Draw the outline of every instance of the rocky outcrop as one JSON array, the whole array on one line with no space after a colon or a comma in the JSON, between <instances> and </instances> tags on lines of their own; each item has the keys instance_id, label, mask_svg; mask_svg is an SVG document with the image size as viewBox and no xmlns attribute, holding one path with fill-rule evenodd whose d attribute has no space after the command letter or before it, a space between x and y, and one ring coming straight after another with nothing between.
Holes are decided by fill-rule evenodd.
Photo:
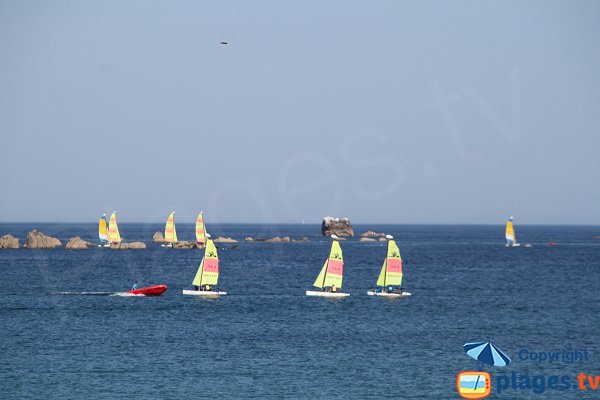
<instances>
[{"instance_id":1,"label":"rocky outcrop","mask_svg":"<svg viewBox=\"0 0 600 400\"><path fill-rule=\"evenodd\" d=\"M269 239L265 240L265 242L270 243L274 243L289 242L291 241L289 236L285 236L287 237L276 237Z\"/></svg>"},{"instance_id":2,"label":"rocky outcrop","mask_svg":"<svg viewBox=\"0 0 600 400\"><path fill-rule=\"evenodd\" d=\"M376 239L375 239L368 237L361 237L359 241L362 242L376 242Z\"/></svg>"},{"instance_id":3,"label":"rocky outcrop","mask_svg":"<svg viewBox=\"0 0 600 400\"><path fill-rule=\"evenodd\" d=\"M165 242L165 240L162 232L158 231L154 233L153 237L153 241L157 243L161 243Z\"/></svg>"},{"instance_id":4,"label":"rocky outcrop","mask_svg":"<svg viewBox=\"0 0 600 400\"><path fill-rule=\"evenodd\" d=\"M133 242L129 243L111 243L110 248L113 249L146 249L146 247L145 243L141 242Z\"/></svg>"},{"instance_id":5,"label":"rocky outcrop","mask_svg":"<svg viewBox=\"0 0 600 400\"><path fill-rule=\"evenodd\" d=\"M218 237L212 241L215 243L237 243L238 241L229 237Z\"/></svg>"},{"instance_id":6,"label":"rocky outcrop","mask_svg":"<svg viewBox=\"0 0 600 400\"><path fill-rule=\"evenodd\" d=\"M280 237L276 237L267 239L261 238L246 237L244 241L255 242L277 243L305 242L309 241L308 237L304 237L300 239L292 239L288 236L284 237Z\"/></svg>"},{"instance_id":7,"label":"rocky outcrop","mask_svg":"<svg viewBox=\"0 0 600 400\"><path fill-rule=\"evenodd\" d=\"M36 230L28 232L26 241L24 245L25 248L34 249L53 249L62 246L62 243L57 239L46 235Z\"/></svg>"},{"instance_id":8,"label":"rocky outcrop","mask_svg":"<svg viewBox=\"0 0 600 400\"><path fill-rule=\"evenodd\" d=\"M361 234L361 237L385 237L386 234L384 233L379 233L372 231L366 231Z\"/></svg>"},{"instance_id":9,"label":"rocky outcrop","mask_svg":"<svg viewBox=\"0 0 600 400\"><path fill-rule=\"evenodd\" d=\"M19 239L14 237L11 235L5 235L0 238L0 249L18 249L19 247Z\"/></svg>"},{"instance_id":10,"label":"rocky outcrop","mask_svg":"<svg viewBox=\"0 0 600 400\"><path fill-rule=\"evenodd\" d=\"M182 241L178 241L180 242L173 243L173 248L176 249L194 249L202 247L197 243L195 242Z\"/></svg>"},{"instance_id":11,"label":"rocky outcrop","mask_svg":"<svg viewBox=\"0 0 600 400\"><path fill-rule=\"evenodd\" d=\"M384 237L381 237L377 240L380 242L385 242L388 240Z\"/></svg>"},{"instance_id":12,"label":"rocky outcrop","mask_svg":"<svg viewBox=\"0 0 600 400\"><path fill-rule=\"evenodd\" d=\"M348 218L336 218L328 216L323 218L321 230L323 236L330 236L334 234L340 237L349 236L354 236L354 232L351 224Z\"/></svg>"},{"instance_id":13,"label":"rocky outcrop","mask_svg":"<svg viewBox=\"0 0 600 400\"><path fill-rule=\"evenodd\" d=\"M87 249L90 247L95 246L91 243L83 240L79 237L77 236L70 239L66 246L66 249L71 249L69 250L76 249Z\"/></svg>"}]
</instances>

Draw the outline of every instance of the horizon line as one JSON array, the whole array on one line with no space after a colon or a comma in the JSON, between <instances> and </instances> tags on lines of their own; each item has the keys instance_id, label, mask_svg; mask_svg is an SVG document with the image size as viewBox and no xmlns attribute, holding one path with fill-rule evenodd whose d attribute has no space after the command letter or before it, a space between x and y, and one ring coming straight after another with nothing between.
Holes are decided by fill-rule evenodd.
<instances>
[{"instance_id":1,"label":"horizon line","mask_svg":"<svg viewBox=\"0 0 600 400\"><path fill-rule=\"evenodd\" d=\"M495 223L450 223L446 222L440 223L383 223L375 222L365 223L359 222L355 223L351 223L352 226L356 225L360 226L369 225L385 226L398 225L412 226L416 225L433 226L492 226L503 225L506 221ZM211 222L208 224L227 225L295 225L320 226L321 223L282 222L281 222ZM97 222L87 221L70 221L66 222L62 221L0 221L0 224L61 224L65 225L72 224L97 224ZM589 224L585 223L520 223L516 226L570 226L593 227L600 227L600 223L593 223ZM124 222L120 220L119 225L130 224L164 224L166 221L147 221L143 222L137 221ZM185 224L194 225L196 222L177 222L177 224Z\"/></svg>"}]
</instances>

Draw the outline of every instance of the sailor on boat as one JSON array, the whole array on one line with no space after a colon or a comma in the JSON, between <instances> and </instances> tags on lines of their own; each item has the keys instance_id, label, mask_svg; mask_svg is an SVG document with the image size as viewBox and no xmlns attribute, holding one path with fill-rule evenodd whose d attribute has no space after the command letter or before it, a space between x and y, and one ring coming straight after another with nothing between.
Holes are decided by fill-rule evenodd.
<instances>
[{"instance_id":1,"label":"sailor on boat","mask_svg":"<svg viewBox=\"0 0 600 400\"><path fill-rule=\"evenodd\" d=\"M132 284L132 289L130 290L136 290L138 287L138 281L135 281L133 285Z\"/></svg>"}]
</instances>

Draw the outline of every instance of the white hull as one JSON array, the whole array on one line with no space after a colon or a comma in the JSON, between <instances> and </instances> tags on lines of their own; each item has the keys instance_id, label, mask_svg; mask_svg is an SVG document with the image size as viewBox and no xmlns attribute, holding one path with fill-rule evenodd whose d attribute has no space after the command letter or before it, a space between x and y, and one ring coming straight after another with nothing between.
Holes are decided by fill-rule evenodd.
<instances>
[{"instance_id":1,"label":"white hull","mask_svg":"<svg viewBox=\"0 0 600 400\"><path fill-rule=\"evenodd\" d=\"M518 243L514 243L516 244L506 244L506 247L520 247L520 244Z\"/></svg>"},{"instance_id":2,"label":"white hull","mask_svg":"<svg viewBox=\"0 0 600 400\"><path fill-rule=\"evenodd\" d=\"M224 295L227 295L227 292L213 291L205 291L187 290L183 290L183 294L186 295L200 296L207 297L216 297Z\"/></svg>"},{"instance_id":3,"label":"white hull","mask_svg":"<svg viewBox=\"0 0 600 400\"><path fill-rule=\"evenodd\" d=\"M306 291L306 295L309 296L323 297L334 298L341 298L350 296L350 294L348 293L336 292L316 291Z\"/></svg>"},{"instance_id":4,"label":"white hull","mask_svg":"<svg viewBox=\"0 0 600 400\"><path fill-rule=\"evenodd\" d=\"M410 297L411 293L410 292L406 292L404 291L400 293L393 293L381 292L373 291L369 291L366 293L370 296L378 296L382 297L395 298Z\"/></svg>"},{"instance_id":5,"label":"white hull","mask_svg":"<svg viewBox=\"0 0 600 400\"><path fill-rule=\"evenodd\" d=\"M161 248L162 247L172 248L174 246L170 243L168 244L161 244Z\"/></svg>"}]
</instances>

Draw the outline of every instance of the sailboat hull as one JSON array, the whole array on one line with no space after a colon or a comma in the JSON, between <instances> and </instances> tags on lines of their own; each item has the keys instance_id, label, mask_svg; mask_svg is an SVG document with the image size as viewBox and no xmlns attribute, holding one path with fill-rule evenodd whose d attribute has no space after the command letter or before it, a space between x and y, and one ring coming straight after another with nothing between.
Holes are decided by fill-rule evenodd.
<instances>
[{"instance_id":1,"label":"sailboat hull","mask_svg":"<svg viewBox=\"0 0 600 400\"><path fill-rule=\"evenodd\" d=\"M306 295L309 296L321 297L334 298L342 298L350 296L350 294L348 293L336 292L316 291L306 291Z\"/></svg>"},{"instance_id":2,"label":"sailboat hull","mask_svg":"<svg viewBox=\"0 0 600 400\"><path fill-rule=\"evenodd\" d=\"M129 290L128 293L136 295L153 296L159 296L163 294L167 289L167 285L161 284L163 285L158 285L147 287L137 289L133 290Z\"/></svg>"},{"instance_id":3,"label":"sailboat hull","mask_svg":"<svg viewBox=\"0 0 600 400\"><path fill-rule=\"evenodd\" d=\"M369 291L366 293L370 296L377 296L391 298L397 298L410 297L412 293L408 292L394 293L381 292L373 291Z\"/></svg>"},{"instance_id":4,"label":"sailboat hull","mask_svg":"<svg viewBox=\"0 0 600 400\"><path fill-rule=\"evenodd\" d=\"M506 247L520 247L520 244L519 243L516 243L512 244L506 244Z\"/></svg>"},{"instance_id":5,"label":"sailboat hull","mask_svg":"<svg viewBox=\"0 0 600 400\"><path fill-rule=\"evenodd\" d=\"M181 292L185 295L190 295L204 297L217 297L227 295L227 292L213 291L203 291L197 290L199 291L193 290L184 290Z\"/></svg>"}]
</instances>

